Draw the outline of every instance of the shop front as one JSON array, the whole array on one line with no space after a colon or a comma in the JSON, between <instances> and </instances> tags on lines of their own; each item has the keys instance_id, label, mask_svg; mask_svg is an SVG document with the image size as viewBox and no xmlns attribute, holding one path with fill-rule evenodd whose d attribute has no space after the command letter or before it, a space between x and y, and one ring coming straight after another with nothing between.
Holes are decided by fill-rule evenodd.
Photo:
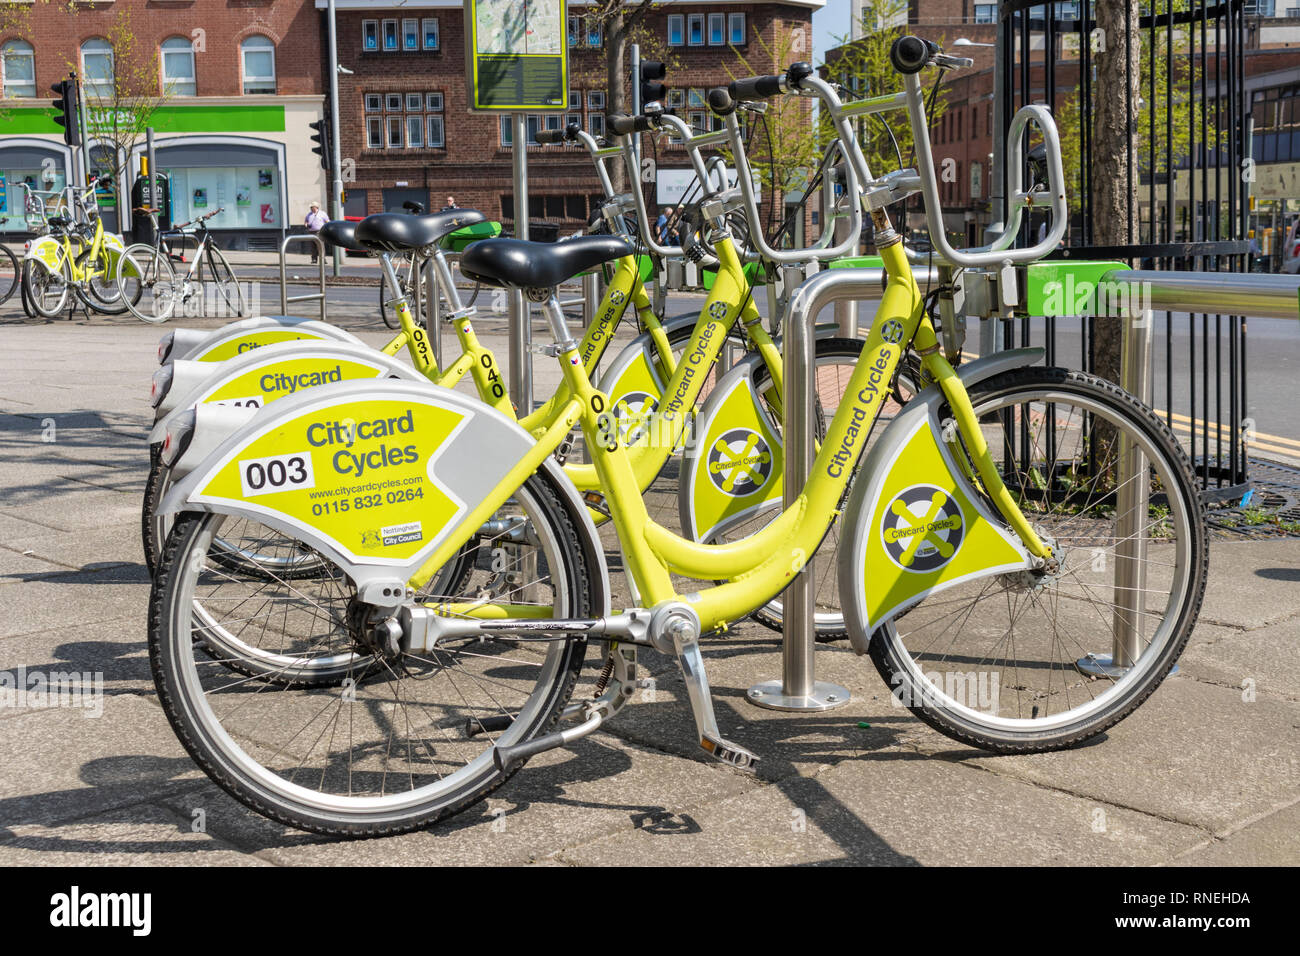
<instances>
[{"instance_id":1,"label":"shop front","mask_svg":"<svg viewBox=\"0 0 1300 956\"><path fill-rule=\"evenodd\" d=\"M224 247L234 249L276 249L285 231L287 203L284 144L272 141L243 137L191 135L158 139L155 144L155 161L159 172L168 179L171 196L171 216L173 223L182 223L216 212L207 224Z\"/></svg>"},{"instance_id":2,"label":"shop front","mask_svg":"<svg viewBox=\"0 0 1300 956\"><path fill-rule=\"evenodd\" d=\"M29 235L35 221L28 223L25 207L29 194L37 201L52 206L58 194L67 184L72 172L70 150L62 144L36 138L6 136L0 138L0 234L11 239Z\"/></svg>"}]
</instances>

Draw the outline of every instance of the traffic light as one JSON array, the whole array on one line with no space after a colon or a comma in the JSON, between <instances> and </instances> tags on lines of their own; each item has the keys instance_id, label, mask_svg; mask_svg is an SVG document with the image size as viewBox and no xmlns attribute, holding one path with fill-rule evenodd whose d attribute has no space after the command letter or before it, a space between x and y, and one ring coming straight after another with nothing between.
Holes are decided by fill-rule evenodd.
<instances>
[{"instance_id":1,"label":"traffic light","mask_svg":"<svg viewBox=\"0 0 1300 956\"><path fill-rule=\"evenodd\" d=\"M321 168L328 172L331 168L332 151L330 136L330 127L327 110L325 115L321 120L310 123L309 127L315 131L311 137L312 141L318 145L312 147L312 151L321 157L320 162Z\"/></svg>"},{"instance_id":2,"label":"traffic light","mask_svg":"<svg viewBox=\"0 0 1300 956\"><path fill-rule=\"evenodd\" d=\"M666 96L666 86L662 81L666 75L666 63L658 61L641 60L640 65L640 103L643 111L649 103L662 103Z\"/></svg>"},{"instance_id":3,"label":"traffic light","mask_svg":"<svg viewBox=\"0 0 1300 956\"><path fill-rule=\"evenodd\" d=\"M79 119L79 108L75 76L52 85L51 90L59 96L51 102L55 110L54 122L63 128L63 138L66 145L79 146L81 142Z\"/></svg>"}]
</instances>

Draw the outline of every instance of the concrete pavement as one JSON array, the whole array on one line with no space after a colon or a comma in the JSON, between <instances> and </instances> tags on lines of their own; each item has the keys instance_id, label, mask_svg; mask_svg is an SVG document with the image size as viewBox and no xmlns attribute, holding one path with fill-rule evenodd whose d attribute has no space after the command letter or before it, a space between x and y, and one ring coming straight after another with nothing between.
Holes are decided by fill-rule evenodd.
<instances>
[{"instance_id":1,"label":"concrete pavement","mask_svg":"<svg viewBox=\"0 0 1300 956\"><path fill-rule=\"evenodd\" d=\"M0 707L0 864L51 864L674 864L1300 864L1300 655L1300 539L1214 541L1206 609L1178 670L1143 707L1098 742L1071 752L1000 758L958 745L896 707L871 663L838 646L818 649L818 674L852 690L852 704L827 714L794 717L756 709L743 700L746 687L780 672L778 636L751 622L705 647L722 732L763 756L756 776L742 776L698 757L681 679L667 659L642 655L655 686L592 738L534 760L490 800L427 832L379 841L336 843L289 831L244 809L207 781L181 749L155 700L146 652L147 577L139 551L139 507L147 466L148 384L159 330L125 319L38 323L0 314L0 450L0 672L64 670L103 675L100 716L65 707ZM504 356L503 320L478 323L489 344ZM370 342L384 339L376 316L352 326ZM552 380L548 363L538 362L538 392Z\"/></svg>"}]
</instances>

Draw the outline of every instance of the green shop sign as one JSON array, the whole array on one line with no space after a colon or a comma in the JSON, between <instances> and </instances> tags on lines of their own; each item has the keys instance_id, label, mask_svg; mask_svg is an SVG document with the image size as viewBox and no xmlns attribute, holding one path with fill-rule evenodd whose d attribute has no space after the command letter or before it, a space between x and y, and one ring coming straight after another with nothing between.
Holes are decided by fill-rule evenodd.
<instances>
[{"instance_id":1,"label":"green shop sign","mask_svg":"<svg viewBox=\"0 0 1300 956\"><path fill-rule=\"evenodd\" d=\"M286 129L284 105L166 105L158 108L149 115L148 122L158 133L282 132ZM61 134L62 128L54 122L53 109L17 107L3 112L7 134ZM87 111L87 120L91 137L99 136L115 127L129 127L135 124L131 110L119 110L120 117L115 117L111 109L89 107Z\"/></svg>"}]
</instances>

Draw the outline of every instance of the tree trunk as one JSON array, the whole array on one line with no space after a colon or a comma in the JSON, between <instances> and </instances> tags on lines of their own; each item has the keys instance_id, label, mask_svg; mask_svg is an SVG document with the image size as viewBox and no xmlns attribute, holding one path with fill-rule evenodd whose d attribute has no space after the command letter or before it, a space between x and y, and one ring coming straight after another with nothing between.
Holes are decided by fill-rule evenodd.
<instances>
[{"instance_id":1,"label":"tree trunk","mask_svg":"<svg viewBox=\"0 0 1300 956\"><path fill-rule=\"evenodd\" d=\"M1140 41L1136 0L1099 0L1094 7L1098 26L1104 32L1105 50L1095 53L1096 72L1093 100L1093 138L1089 183L1091 202L1092 243L1099 245L1128 245L1137 242L1137 125ZM1120 384L1122 348L1125 326L1134 316L1094 316L1091 349L1093 373ZM1093 432L1093 459L1102 473L1101 487L1109 486L1115 479L1117 432L1108 423L1098 421Z\"/></svg>"},{"instance_id":2,"label":"tree trunk","mask_svg":"<svg viewBox=\"0 0 1300 956\"><path fill-rule=\"evenodd\" d=\"M607 40L606 45L606 113L610 114L626 112L623 89L624 85L624 53L626 45L626 28L624 15L620 10L611 15L605 26ZM617 161L609 165L611 180L617 194L627 190L625 171L623 162Z\"/></svg>"},{"instance_id":3,"label":"tree trunk","mask_svg":"<svg viewBox=\"0 0 1300 956\"><path fill-rule=\"evenodd\" d=\"M1105 38L1105 50L1094 54L1096 66L1093 101L1094 128L1089 179L1092 202L1092 242L1097 245L1125 245L1137 242L1137 106L1140 75L1139 63L1138 4L1135 0L1098 0L1095 6L1096 21ZM1092 351L1094 373L1118 383L1124 318L1109 316L1095 318Z\"/></svg>"}]
</instances>

